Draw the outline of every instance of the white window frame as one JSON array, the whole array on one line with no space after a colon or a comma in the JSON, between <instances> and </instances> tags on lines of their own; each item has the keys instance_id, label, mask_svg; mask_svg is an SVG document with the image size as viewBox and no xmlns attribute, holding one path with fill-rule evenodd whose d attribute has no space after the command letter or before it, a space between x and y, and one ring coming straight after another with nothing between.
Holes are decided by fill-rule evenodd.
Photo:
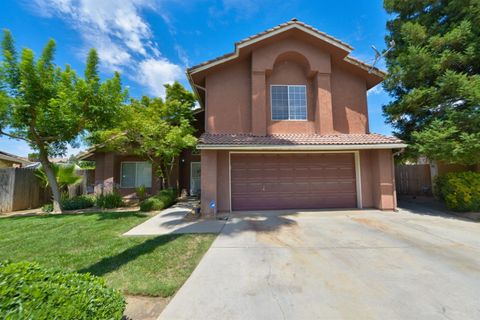
<instances>
[{"instance_id":1,"label":"white window frame","mask_svg":"<svg viewBox=\"0 0 480 320\"><path fill-rule=\"evenodd\" d=\"M123 169L123 165L127 163L136 163L134 164L141 163L151 163L147 161L122 161L120 164L120 188L123 189L130 189L140 187L138 186L128 187L124 187L123 184L123 173L122 175ZM150 186L145 186L145 188L151 188L153 183L153 175L151 172ZM136 186L137 176L137 166L135 166L135 184Z\"/></svg>"},{"instance_id":2,"label":"white window frame","mask_svg":"<svg viewBox=\"0 0 480 320\"><path fill-rule=\"evenodd\" d=\"M308 121L308 95L307 86L305 85L298 85L278 84L271 84L270 87L270 105L271 117L271 121ZM273 119L273 105L272 101L273 99L272 92L272 88L275 86L298 87L304 87L305 89L305 107L306 115L305 119L284 119L280 120L276 119ZM288 114L290 118L290 98L289 95L287 99L288 107ZM287 87L287 95L289 91Z\"/></svg>"}]
</instances>

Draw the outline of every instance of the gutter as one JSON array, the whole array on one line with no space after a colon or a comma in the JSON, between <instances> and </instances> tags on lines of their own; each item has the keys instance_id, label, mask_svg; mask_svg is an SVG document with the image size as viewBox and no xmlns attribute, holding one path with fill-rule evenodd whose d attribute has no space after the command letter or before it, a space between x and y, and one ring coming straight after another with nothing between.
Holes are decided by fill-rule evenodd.
<instances>
[{"instance_id":1,"label":"gutter","mask_svg":"<svg viewBox=\"0 0 480 320\"><path fill-rule=\"evenodd\" d=\"M197 145L197 149L202 150L271 150L286 150L293 151L297 150L302 151L327 150L356 150L379 149L400 149L408 147L403 143L392 143L388 144L362 144L340 145L227 145L201 144Z\"/></svg>"}]
</instances>

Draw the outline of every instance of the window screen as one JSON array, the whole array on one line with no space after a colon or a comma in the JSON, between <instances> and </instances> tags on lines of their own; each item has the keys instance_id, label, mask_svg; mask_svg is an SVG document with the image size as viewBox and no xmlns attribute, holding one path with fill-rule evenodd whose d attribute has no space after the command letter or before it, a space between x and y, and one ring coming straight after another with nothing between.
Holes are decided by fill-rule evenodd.
<instances>
[{"instance_id":1,"label":"window screen","mask_svg":"<svg viewBox=\"0 0 480 320\"><path fill-rule=\"evenodd\" d=\"M151 187L152 177L152 168L151 163L147 162L121 162L121 182L120 184L122 188L134 188L142 186L149 188Z\"/></svg>"},{"instance_id":2,"label":"window screen","mask_svg":"<svg viewBox=\"0 0 480 320\"><path fill-rule=\"evenodd\" d=\"M307 115L306 87L305 85L271 85L271 92L272 120L307 120Z\"/></svg>"}]
</instances>

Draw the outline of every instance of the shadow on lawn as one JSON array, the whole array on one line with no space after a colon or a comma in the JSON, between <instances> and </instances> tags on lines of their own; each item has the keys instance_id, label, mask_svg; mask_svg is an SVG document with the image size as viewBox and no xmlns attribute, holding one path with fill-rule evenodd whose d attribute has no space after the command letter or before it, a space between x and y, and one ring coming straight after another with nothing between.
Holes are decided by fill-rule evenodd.
<instances>
[{"instance_id":1,"label":"shadow on lawn","mask_svg":"<svg viewBox=\"0 0 480 320\"><path fill-rule=\"evenodd\" d=\"M61 214L50 214L46 213L38 214L29 214L13 215L1 218L6 219L16 220L31 219L50 219L67 218L71 218L83 216L98 216L98 220L116 220L124 218L133 217L144 218L150 216L146 213L135 211L122 211L118 212L110 211L103 211L98 210L91 212L65 212Z\"/></svg>"},{"instance_id":2,"label":"shadow on lawn","mask_svg":"<svg viewBox=\"0 0 480 320\"><path fill-rule=\"evenodd\" d=\"M97 276L102 276L118 269L122 266L134 260L140 256L147 254L153 251L158 247L162 246L184 235L178 234L169 234L171 235L166 235L147 240L142 243L135 246L127 249L120 253L110 257L104 258L98 262L86 268L78 270L78 272L83 273L90 273Z\"/></svg>"},{"instance_id":3,"label":"shadow on lawn","mask_svg":"<svg viewBox=\"0 0 480 320\"><path fill-rule=\"evenodd\" d=\"M133 217L144 218L149 216L148 214L136 211L115 212L110 212L106 211L102 212L91 213L99 216L97 220L116 220L129 217Z\"/></svg>"}]
</instances>

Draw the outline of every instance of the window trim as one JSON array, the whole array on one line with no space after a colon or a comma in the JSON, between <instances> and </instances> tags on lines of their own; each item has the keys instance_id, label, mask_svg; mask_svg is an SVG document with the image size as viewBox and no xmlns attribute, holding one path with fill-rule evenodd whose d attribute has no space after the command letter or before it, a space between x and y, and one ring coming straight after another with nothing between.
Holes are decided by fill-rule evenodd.
<instances>
[{"instance_id":1,"label":"window trim","mask_svg":"<svg viewBox=\"0 0 480 320\"><path fill-rule=\"evenodd\" d=\"M270 84L270 108L271 118L270 116L271 121L308 121L308 94L307 85L299 84ZM305 98L306 118L304 119L285 119L279 120L273 119L273 107L272 98L273 100L272 93L272 89L274 86L278 86L297 87L304 87L305 89ZM288 113L290 117L290 99L288 96ZM288 93L288 88L287 91Z\"/></svg>"},{"instance_id":2,"label":"window trim","mask_svg":"<svg viewBox=\"0 0 480 320\"><path fill-rule=\"evenodd\" d=\"M122 189L131 189L138 188L134 186L132 187L124 187L123 184L123 177L122 172L124 162L125 163L136 163L134 164L141 163L150 163L151 167L152 166L151 162L147 161L121 161L120 164L120 181L119 188ZM150 187L145 186L145 188L152 188L153 184L153 175L151 172ZM137 168L135 165L135 184L136 182Z\"/></svg>"}]
</instances>

